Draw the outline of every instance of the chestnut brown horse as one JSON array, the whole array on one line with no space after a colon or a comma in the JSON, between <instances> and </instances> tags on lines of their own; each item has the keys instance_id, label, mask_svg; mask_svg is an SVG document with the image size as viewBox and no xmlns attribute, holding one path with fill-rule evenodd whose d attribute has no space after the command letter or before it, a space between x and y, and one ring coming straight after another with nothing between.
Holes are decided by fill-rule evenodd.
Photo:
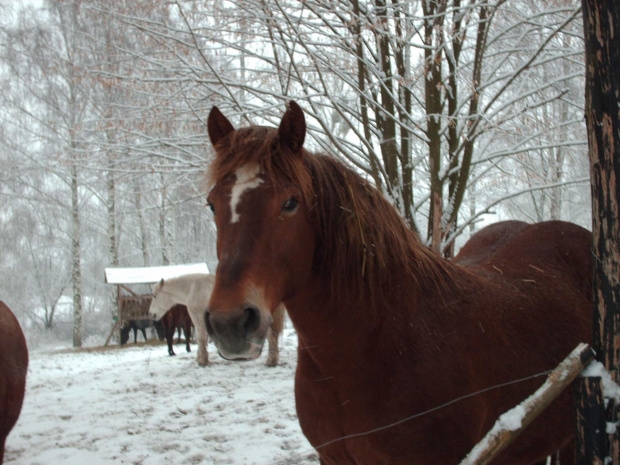
<instances>
[{"instance_id":1,"label":"chestnut brown horse","mask_svg":"<svg viewBox=\"0 0 620 465\"><path fill-rule=\"evenodd\" d=\"M28 352L24 336L18 321L4 302L0 301L0 464L3 463L5 444L8 434L16 423L20 413L24 397L28 362Z\"/></svg>"},{"instance_id":2,"label":"chestnut brown horse","mask_svg":"<svg viewBox=\"0 0 620 465\"><path fill-rule=\"evenodd\" d=\"M165 336L168 346L169 355L173 356L176 355L173 349L174 334L178 327L183 329L186 342L186 351L191 352L190 342L193 324L189 314L187 306L181 304L177 304L168 310L161 320L165 331Z\"/></svg>"},{"instance_id":3,"label":"chestnut brown horse","mask_svg":"<svg viewBox=\"0 0 620 465\"><path fill-rule=\"evenodd\" d=\"M207 200L215 214L219 263L206 317L207 328L222 355L230 359L253 359L260 353L274 310L283 301L299 337L295 391L297 411L302 430L319 453L321 464L457 464L493 425L497 417L533 393L545 381L540 376L557 365L580 341L589 342L591 322L590 233L577 225L556 221L530 225L518 222L501 223L480 231L453 261L445 261L424 246L382 194L360 176L332 158L303 150L306 127L304 114L298 105L291 101L278 128L253 126L235 129L216 107L209 114L208 133L217 153L208 173L212 189ZM495 460L495 464L534 464L566 445L573 436L571 396L567 391Z\"/></svg>"}]
</instances>

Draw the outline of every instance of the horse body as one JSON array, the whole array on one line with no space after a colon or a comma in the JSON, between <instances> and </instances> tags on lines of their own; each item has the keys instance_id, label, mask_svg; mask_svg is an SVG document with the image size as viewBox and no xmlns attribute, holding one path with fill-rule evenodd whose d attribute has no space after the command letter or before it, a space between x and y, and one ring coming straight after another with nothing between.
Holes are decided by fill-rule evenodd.
<instances>
[{"instance_id":1,"label":"horse body","mask_svg":"<svg viewBox=\"0 0 620 465\"><path fill-rule=\"evenodd\" d=\"M185 305L196 330L196 337L198 345L197 362L202 366L208 365L207 332L204 318L205 304L209 299L214 285L214 276L210 274L191 274L160 281L155 287L149 313L153 319L158 320L162 318L169 309L178 304Z\"/></svg>"},{"instance_id":2,"label":"horse body","mask_svg":"<svg viewBox=\"0 0 620 465\"><path fill-rule=\"evenodd\" d=\"M196 330L196 337L198 344L197 362L202 366L209 365L207 348L208 336L205 319L206 305L210 298L215 281L215 276L211 274L189 274L183 276L162 280L155 286L149 313L153 319L158 320L162 318L170 308L178 304L185 305ZM268 367L277 365L279 356L278 345L278 337L283 327L284 321L284 306L279 311L274 313L271 333L269 339L269 355L267 361Z\"/></svg>"},{"instance_id":3,"label":"horse body","mask_svg":"<svg viewBox=\"0 0 620 465\"><path fill-rule=\"evenodd\" d=\"M169 355L175 355L173 348L173 342L175 330L181 328L183 329L186 342L186 351L190 353L190 340L193 323L189 315L187 307L181 304L178 304L171 308L164 316L161 321L162 321L165 331L165 337L167 341Z\"/></svg>"},{"instance_id":4,"label":"horse body","mask_svg":"<svg viewBox=\"0 0 620 465\"><path fill-rule=\"evenodd\" d=\"M24 397L28 362L28 352L25 339L19 323L11 311L4 303L0 300L0 465L3 463L5 444L7 436L17 421L20 413Z\"/></svg>"},{"instance_id":5,"label":"horse body","mask_svg":"<svg viewBox=\"0 0 620 465\"><path fill-rule=\"evenodd\" d=\"M529 396L543 383L537 378L484 392L448 405L453 400L496 386L550 370L572 350L578 341L589 340L590 317L587 295L581 283L589 281L588 249L591 237L584 229L563 223L548 223L529 227L509 247L535 239L537 245L541 234L569 234L569 244L554 244L544 255L539 249L518 248L523 266L517 267L514 258L507 264L503 252L484 259L475 269L463 269L455 265L446 269L450 274L443 283L431 280L401 281L396 289L390 289L381 314L371 316L361 304L347 309L330 305L329 299L319 299L321 292L299 296L286 304L300 337L295 392L298 415L303 431L321 455L322 463L414 464L458 463L493 425L498 416ZM573 435L572 397L567 391L493 463L528 464L536 463L566 445ZM568 271L564 265L558 246L566 245L570 257L580 266ZM362 318L366 320L362 328L352 328ZM455 263L474 257L465 255L456 258ZM399 421L419 414L423 415L396 425ZM342 341L363 341L351 346ZM362 435L342 440L336 439L358 434ZM444 405L438 411L422 413Z\"/></svg>"},{"instance_id":6,"label":"horse body","mask_svg":"<svg viewBox=\"0 0 620 465\"><path fill-rule=\"evenodd\" d=\"M215 212L219 266L206 317L208 329L220 351L233 359L255 358L266 335L265 322L282 301L286 306L299 338L295 391L297 411L302 430L319 453L322 464L409 464L458 463L494 424L498 416L526 398L544 381L537 376L555 367L579 342L590 341L590 232L565 222L549 222L533 225L517 222L498 223L478 232L451 263L426 249L380 193L356 174L331 159L302 150L306 124L300 108L292 101L277 130L261 127L235 129L216 108L210 113L208 130L217 154L209 172L213 188L207 200ZM571 396L566 392L496 459L497 464L534 464L566 445L573 436ZM246 173L255 173L259 180L247 178Z\"/></svg>"}]
</instances>

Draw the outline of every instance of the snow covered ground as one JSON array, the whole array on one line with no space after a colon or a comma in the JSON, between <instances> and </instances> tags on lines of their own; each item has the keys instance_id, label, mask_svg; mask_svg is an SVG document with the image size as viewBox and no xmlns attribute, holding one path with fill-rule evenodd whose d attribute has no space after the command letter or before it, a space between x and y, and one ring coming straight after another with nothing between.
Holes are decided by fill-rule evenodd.
<instances>
[{"instance_id":1,"label":"snow covered ground","mask_svg":"<svg viewBox=\"0 0 620 465\"><path fill-rule=\"evenodd\" d=\"M215 464L306 465L318 463L318 457L301 432L295 412L293 387L296 362L296 334L287 328L281 338L281 365L275 368L265 367L265 353L257 361L241 363L227 362L218 356L213 345L208 345L212 366L200 368L194 360L196 345L192 345L192 353L186 353L183 345L175 345L176 357L168 357L166 345L141 344L92 350L31 353L26 396L20 419L8 438L5 459L6 465Z\"/></svg>"}]
</instances>

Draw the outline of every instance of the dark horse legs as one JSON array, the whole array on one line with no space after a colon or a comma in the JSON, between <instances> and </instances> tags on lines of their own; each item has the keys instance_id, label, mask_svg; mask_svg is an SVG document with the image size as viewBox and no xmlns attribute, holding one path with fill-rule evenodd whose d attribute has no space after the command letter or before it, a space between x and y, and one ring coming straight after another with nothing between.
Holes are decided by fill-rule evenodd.
<instances>
[{"instance_id":1,"label":"dark horse legs","mask_svg":"<svg viewBox=\"0 0 620 465\"><path fill-rule=\"evenodd\" d=\"M170 356L176 355L173 349L174 335L178 320L176 312L170 311L164 316L165 335L168 347L168 352Z\"/></svg>"},{"instance_id":2,"label":"dark horse legs","mask_svg":"<svg viewBox=\"0 0 620 465\"><path fill-rule=\"evenodd\" d=\"M183 325L183 331L185 336L186 344L186 351L191 353L190 342L192 328L192 324L190 319L186 318Z\"/></svg>"},{"instance_id":3,"label":"dark horse legs","mask_svg":"<svg viewBox=\"0 0 620 465\"><path fill-rule=\"evenodd\" d=\"M134 343L137 343L137 332L139 329L142 333L145 341L147 341L147 338L146 333L144 328L133 327L134 333Z\"/></svg>"},{"instance_id":4,"label":"dark horse legs","mask_svg":"<svg viewBox=\"0 0 620 465\"><path fill-rule=\"evenodd\" d=\"M171 356L175 355L173 348L174 336L175 330L180 327L183 327L186 340L186 351L191 353L190 345L191 329L192 323L186 308L184 305L177 305L171 308L164 316L162 320L164 325L166 338L168 346L168 352Z\"/></svg>"}]
</instances>

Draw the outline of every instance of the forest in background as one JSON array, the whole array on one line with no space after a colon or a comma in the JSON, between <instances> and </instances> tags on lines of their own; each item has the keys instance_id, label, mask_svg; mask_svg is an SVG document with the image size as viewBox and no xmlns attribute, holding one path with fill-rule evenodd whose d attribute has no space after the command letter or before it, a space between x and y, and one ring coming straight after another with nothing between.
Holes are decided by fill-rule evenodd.
<instances>
[{"instance_id":1,"label":"forest in background","mask_svg":"<svg viewBox=\"0 0 620 465\"><path fill-rule=\"evenodd\" d=\"M584 108L584 65L581 2L557 0L414 0L408 1L310 0L173 1L49 1L0 4L0 119L0 219L0 296L17 314L32 346L58 340L73 340L73 345L100 344L113 325L115 288L104 283L103 269L108 266L148 266L206 261L214 271L216 233L205 199L204 173L212 152L205 129L208 112L215 104L237 125L256 124L277 125L288 100L295 99L306 112L310 129L306 148L329 152L362 173L383 191L427 245L448 258L480 225L511 218L532 222L560 218L590 228L589 173Z\"/></svg>"}]
</instances>

